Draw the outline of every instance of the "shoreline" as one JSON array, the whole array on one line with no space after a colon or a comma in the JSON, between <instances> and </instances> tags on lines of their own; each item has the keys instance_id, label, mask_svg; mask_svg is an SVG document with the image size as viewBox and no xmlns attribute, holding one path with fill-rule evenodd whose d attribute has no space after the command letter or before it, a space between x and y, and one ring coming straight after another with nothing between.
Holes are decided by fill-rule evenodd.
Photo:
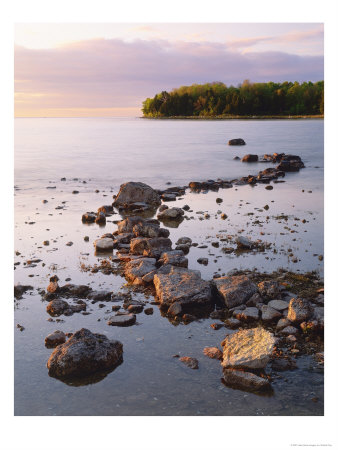
<instances>
[{"instance_id":1,"label":"shoreline","mask_svg":"<svg viewBox=\"0 0 338 450\"><path fill-rule=\"evenodd\" d=\"M170 120L292 120L315 119L324 119L324 115L299 115L291 116L287 115L279 116L274 115L254 116L241 116L235 115L237 116L229 116L225 117L221 116L164 116L153 117L149 116L141 116L138 118L145 119Z\"/></svg>"}]
</instances>

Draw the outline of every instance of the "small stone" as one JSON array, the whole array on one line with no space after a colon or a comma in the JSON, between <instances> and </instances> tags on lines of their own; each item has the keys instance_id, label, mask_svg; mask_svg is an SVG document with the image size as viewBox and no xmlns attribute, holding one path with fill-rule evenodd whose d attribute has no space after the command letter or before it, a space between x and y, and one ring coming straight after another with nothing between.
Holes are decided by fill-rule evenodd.
<instances>
[{"instance_id":1,"label":"small stone","mask_svg":"<svg viewBox=\"0 0 338 450\"><path fill-rule=\"evenodd\" d=\"M221 360L222 358L222 352L216 347L205 347L203 351L204 355L205 355L212 359L216 359Z\"/></svg>"},{"instance_id":2,"label":"small stone","mask_svg":"<svg viewBox=\"0 0 338 450\"><path fill-rule=\"evenodd\" d=\"M133 314L127 314L125 315L117 315L110 317L110 318L107 323L108 325L115 326L121 326L121 327L134 325L136 321L136 316Z\"/></svg>"},{"instance_id":3,"label":"small stone","mask_svg":"<svg viewBox=\"0 0 338 450\"><path fill-rule=\"evenodd\" d=\"M65 333L59 330L57 330L50 334L45 338L45 346L49 348L53 348L60 344L62 344L66 341L66 337Z\"/></svg>"},{"instance_id":4,"label":"small stone","mask_svg":"<svg viewBox=\"0 0 338 450\"><path fill-rule=\"evenodd\" d=\"M153 308L149 307L150 308L145 308L144 311L145 314L148 315L152 315L153 313Z\"/></svg>"},{"instance_id":5,"label":"small stone","mask_svg":"<svg viewBox=\"0 0 338 450\"><path fill-rule=\"evenodd\" d=\"M182 357L178 359L190 368L193 369L198 369L199 366L198 361L197 359L190 357Z\"/></svg>"}]
</instances>

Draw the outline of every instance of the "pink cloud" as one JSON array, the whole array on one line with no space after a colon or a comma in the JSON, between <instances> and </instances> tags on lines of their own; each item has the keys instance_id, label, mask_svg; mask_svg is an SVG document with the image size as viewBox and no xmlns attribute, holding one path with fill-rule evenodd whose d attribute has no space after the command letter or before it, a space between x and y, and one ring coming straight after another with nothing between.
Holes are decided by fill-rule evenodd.
<instances>
[{"instance_id":1,"label":"pink cloud","mask_svg":"<svg viewBox=\"0 0 338 450\"><path fill-rule=\"evenodd\" d=\"M169 90L184 84L211 82L217 80L236 85L247 78L253 81L295 81L310 80L315 81L323 79L323 56L301 56L278 52L260 52L243 54L228 48L224 44L207 42L194 42L142 41L127 42L117 39L95 39L73 43L54 49L37 50L15 47L15 90L21 98L26 94L42 94L31 96L31 105L41 107L80 108L93 108L130 107L141 106L142 100L162 90Z\"/></svg>"}]
</instances>

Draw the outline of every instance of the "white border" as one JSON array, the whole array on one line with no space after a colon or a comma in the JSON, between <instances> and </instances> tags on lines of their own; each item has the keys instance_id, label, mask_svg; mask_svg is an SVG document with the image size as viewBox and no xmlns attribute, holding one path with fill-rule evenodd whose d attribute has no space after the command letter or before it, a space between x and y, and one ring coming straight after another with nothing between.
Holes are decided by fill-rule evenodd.
<instances>
[{"instance_id":1,"label":"white border","mask_svg":"<svg viewBox=\"0 0 338 450\"><path fill-rule=\"evenodd\" d=\"M2 288L5 279L6 290L1 289L1 351L1 429L0 438L1 448L8 450L110 449L125 450L138 449L155 450L192 449L196 450L219 449L240 450L255 449L280 450L289 449L292 444L319 446L327 444L337 448L337 383L337 349L335 328L337 315L337 290L335 281L337 268L335 227L337 203L336 197L337 145L337 87L338 79L337 66L338 18L336 1L290 0L276 2L264 0L234 2L216 1L148 1L144 0L123 2L59 0L55 2L30 0L22 1L16 0L2 5L1 24L1 88L2 160L6 163L1 178L1 194L3 215L1 228L2 244L1 272ZM14 23L20 22L127 22L225 22L320 22L325 23L325 86L326 90L325 121L325 173L326 205L325 220L326 334L325 417L318 417L134 417L13 417L13 361L12 300L13 278L12 272L13 212L12 198L13 176L13 79L13 37Z\"/></svg>"}]
</instances>

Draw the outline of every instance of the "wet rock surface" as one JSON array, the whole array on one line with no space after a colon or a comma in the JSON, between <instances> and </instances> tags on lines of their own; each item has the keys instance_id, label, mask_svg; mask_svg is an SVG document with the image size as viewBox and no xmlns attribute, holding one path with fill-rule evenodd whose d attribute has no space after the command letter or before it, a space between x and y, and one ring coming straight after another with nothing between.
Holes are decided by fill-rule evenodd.
<instances>
[{"instance_id":1,"label":"wet rock surface","mask_svg":"<svg viewBox=\"0 0 338 450\"><path fill-rule=\"evenodd\" d=\"M66 343L57 346L48 360L47 365L50 376L62 378L65 377L80 377L92 373L113 368L117 365L122 362L123 346L119 341L113 340L109 340L105 335L93 333L87 329L83 328L71 336Z\"/></svg>"},{"instance_id":2,"label":"wet rock surface","mask_svg":"<svg viewBox=\"0 0 338 450\"><path fill-rule=\"evenodd\" d=\"M223 375L225 384L231 387L252 391L260 391L268 389L271 386L267 378L261 377L253 373L229 368L223 368Z\"/></svg>"},{"instance_id":3,"label":"wet rock surface","mask_svg":"<svg viewBox=\"0 0 338 450\"><path fill-rule=\"evenodd\" d=\"M130 206L136 203L143 203L147 206L158 206L161 202L159 194L152 188L148 185L144 183L140 182L128 182L121 185L119 192L113 204L115 206L121 208Z\"/></svg>"},{"instance_id":4,"label":"wet rock surface","mask_svg":"<svg viewBox=\"0 0 338 450\"><path fill-rule=\"evenodd\" d=\"M221 298L224 302L227 307L231 308L238 305L244 304L251 296L257 292L257 287L248 277L243 275L239 275L239 276L221 277L213 281Z\"/></svg>"}]
</instances>

